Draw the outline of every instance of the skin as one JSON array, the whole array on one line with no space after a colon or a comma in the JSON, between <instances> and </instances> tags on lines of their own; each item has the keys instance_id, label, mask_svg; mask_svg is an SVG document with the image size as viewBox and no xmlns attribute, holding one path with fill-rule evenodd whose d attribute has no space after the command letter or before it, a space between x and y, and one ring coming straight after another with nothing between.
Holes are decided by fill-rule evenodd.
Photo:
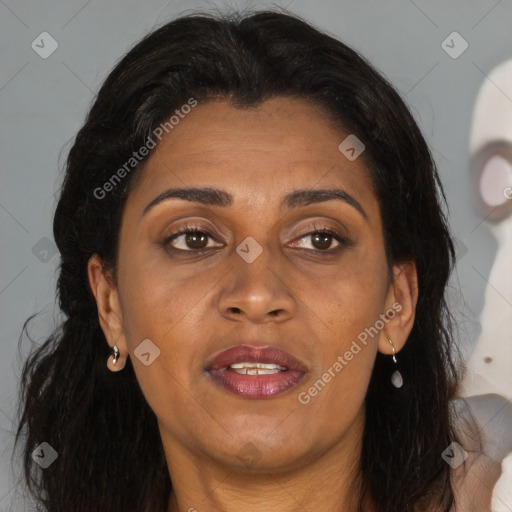
<instances>
[{"instance_id":1,"label":"skin","mask_svg":"<svg viewBox=\"0 0 512 512\"><path fill-rule=\"evenodd\" d=\"M156 415L173 485L168 512L301 510L358 511L356 486L365 415L364 400L377 351L391 355L390 337L398 354L412 329L418 290L415 265L411 262L393 266L394 281L389 280L380 210L363 157L350 162L337 148L346 136L318 107L299 99L274 98L253 109L236 109L229 101L219 100L195 107L160 143L148 160L142 177L128 197L122 219L117 276L115 281L95 254L89 262L89 280L98 305L100 323L111 348L116 343L122 356L112 371L119 370L130 356L142 391ZM244 399L215 386L204 370L209 357L243 341L281 347L305 363L309 370L297 387L271 399ZM347 351L358 334L374 324L396 301L403 307L306 406L297 401L299 392L306 391ZM210 206L173 198L160 203L143 215L144 207L168 188L193 186L221 188L234 196L231 207ZM366 219L354 206L335 199L292 209L279 206L285 194L303 188L342 188L359 202L366 214ZM165 249L161 242L185 224L188 217L197 228L213 230L216 239L208 239L208 251L198 256L191 252ZM162 351L152 365L144 366L132 352L147 337ZM240 257L235 248L249 235L262 247L262 254L250 264ZM351 242L348 246L314 241L315 229L329 227ZM247 443L254 445L255 458L251 464L236 456ZM173 247L187 248L183 235ZM376 510L369 498L364 511Z\"/></svg>"}]
</instances>

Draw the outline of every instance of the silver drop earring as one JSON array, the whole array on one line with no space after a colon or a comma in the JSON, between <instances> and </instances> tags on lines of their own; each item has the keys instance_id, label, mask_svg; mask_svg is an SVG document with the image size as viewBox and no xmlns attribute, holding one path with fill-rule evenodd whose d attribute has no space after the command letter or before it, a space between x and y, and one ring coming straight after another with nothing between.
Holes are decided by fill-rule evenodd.
<instances>
[{"instance_id":1,"label":"silver drop earring","mask_svg":"<svg viewBox=\"0 0 512 512\"><path fill-rule=\"evenodd\" d=\"M118 348L115 344L112 350L113 352L113 358L112 362L115 366L116 365L120 355L119 349Z\"/></svg>"},{"instance_id":2,"label":"silver drop earring","mask_svg":"<svg viewBox=\"0 0 512 512\"><path fill-rule=\"evenodd\" d=\"M395 370L391 377L391 382L395 388L401 388L403 385L403 378L401 374L398 370ZM397 363L396 354L394 346L392 341L389 337L388 340L391 345L393 354L392 355L392 359L396 366Z\"/></svg>"},{"instance_id":3,"label":"silver drop earring","mask_svg":"<svg viewBox=\"0 0 512 512\"><path fill-rule=\"evenodd\" d=\"M110 354L107 360L107 366L110 371L115 372L122 370L124 367L126 362L125 358L121 358L120 350L115 344L110 350Z\"/></svg>"}]
</instances>

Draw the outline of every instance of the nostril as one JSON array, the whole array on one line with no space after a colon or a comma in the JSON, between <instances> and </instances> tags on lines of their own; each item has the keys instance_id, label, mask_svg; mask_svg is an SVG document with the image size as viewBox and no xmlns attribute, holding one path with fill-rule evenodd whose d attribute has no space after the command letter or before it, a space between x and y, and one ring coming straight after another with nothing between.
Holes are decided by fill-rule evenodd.
<instances>
[{"instance_id":1,"label":"nostril","mask_svg":"<svg viewBox=\"0 0 512 512\"><path fill-rule=\"evenodd\" d=\"M229 309L231 313L238 314L242 313L240 312L242 311L238 308L236 307L230 307Z\"/></svg>"}]
</instances>

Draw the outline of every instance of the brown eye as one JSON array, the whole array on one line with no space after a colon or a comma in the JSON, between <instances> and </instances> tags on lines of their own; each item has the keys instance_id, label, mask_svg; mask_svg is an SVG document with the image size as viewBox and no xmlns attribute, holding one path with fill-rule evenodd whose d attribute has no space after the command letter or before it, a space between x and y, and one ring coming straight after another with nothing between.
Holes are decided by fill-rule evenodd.
<instances>
[{"instance_id":1,"label":"brown eye","mask_svg":"<svg viewBox=\"0 0 512 512\"><path fill-rule=\"evenodd\" d=\"M186 228L168 237L163 244L167 247L170 246L177 251L186 251L190 252L219 247L223 244L215 244L212 236L207 232L196 229Z\"/></svg>"},{"instance_id":2,"label":"brown eye","mask_svg":"<svg viewBox=\"0 0 512 512\"><path fill-rule=\"evenodd\" d=\"M185 236L185 242L188 247L192 249L201 249L206 247L207 243L208 235L200 233L190 233Z\"/></svg>"},{"instance_id":3,"label":"brown eye","mask_svg":"<svg viewBox=\"0 0 512 512\"><path fill-rule=\"evenodd\" d=\"M293 246L298 248L327 253L334 253L343 246L347 248L350 244L349 241L330 229L325 229L319 228L313 231L302 235L294 241Z\"/></svg>"},{"instance_id":4,"label":"brown eye","mask_svg":"<svg viewBox=\"0 0 512 512\"><path fill-rule=\"evenodd\" d=\"M314 233L312 236L312 243L315 248L320 250L324 250L329 249L333 241L333 235L328 233Z\"/></svg>"}]
</instances>

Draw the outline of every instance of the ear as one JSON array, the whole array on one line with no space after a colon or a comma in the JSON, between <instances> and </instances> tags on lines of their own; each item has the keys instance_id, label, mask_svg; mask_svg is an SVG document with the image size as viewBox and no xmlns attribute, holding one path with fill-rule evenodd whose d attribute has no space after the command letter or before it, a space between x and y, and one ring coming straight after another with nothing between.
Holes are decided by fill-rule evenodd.
<instances>
[{"instance_id":1,"label":"ear","mask_svg":"<svg viewBox=\"0 0 512 512\"><path fill-rule=\"evenodd\" d=\"M96 301L100 326L109 345L112 349L116 344L120 353L119 361L117 365L112 365L112 357L108 357L108 367L113 371L117 371L123 368L128 354L127 344L123 327L122 316L117 288L116 287L111 276L110 272L106 270L105 266L99 255L95 254L88 260L88 276L91 289Z\"/></svg>"},{"instance_id":2,"label":"ear","mask_svg":"<svg viewBox=\"0 0 512 512\"><path fill-rule=\"evenodd\" d=\"M389 341L390 338L397 354L404 346L413 327L415 316L415 312L418 296L418 286L417 271L415 263L411 261L393 266L393 281L390 283L386 300L386 311L388 320L379 335L378 349L382 354L392 355L392 347Z\"/></svg>"}]
</instances>

